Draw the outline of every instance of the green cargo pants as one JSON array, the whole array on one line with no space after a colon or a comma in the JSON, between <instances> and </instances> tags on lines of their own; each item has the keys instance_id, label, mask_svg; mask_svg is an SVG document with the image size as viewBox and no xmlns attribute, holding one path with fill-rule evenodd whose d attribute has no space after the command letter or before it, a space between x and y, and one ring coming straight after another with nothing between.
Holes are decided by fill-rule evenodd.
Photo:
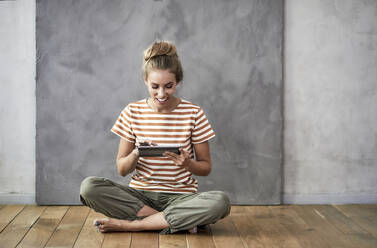
<instances>
[{"instance_id":1,"label":"green cargo pants","mask_svg":"<svg viewBox=\"0 0 377 248\"><path fill-rule=\"evenodd\" d=\"M190 229L195 227L214 223L219 220L227 216L230 212L230 204L229 199L226 194L220 191L212 191L200 193L191 193L187 194L175 193L167 193L139 190L116 183L108 179L100 177L89 177L83 180L80 190L80 199L83 204L107 216L112 218L132 220L142 219L136 215L145 204L158 211L162 211L169 226L169 227L161 231L162 235Z\"/></svg>"}]
</instances>

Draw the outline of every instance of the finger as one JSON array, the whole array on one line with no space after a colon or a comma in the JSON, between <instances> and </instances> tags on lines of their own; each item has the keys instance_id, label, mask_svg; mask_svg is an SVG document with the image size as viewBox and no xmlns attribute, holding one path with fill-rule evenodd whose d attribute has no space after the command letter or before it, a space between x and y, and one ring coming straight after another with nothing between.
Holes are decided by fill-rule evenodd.
<instances>
[{"instance_id":1,"label":"finger","mask_svg":"<svg viewBox=\"0 0 377 248\"><path fill-rule=\"evenodd\" d=\"M137 147L138 147L142 144L140 144L141 141L137 139L135 145Z\"/></svg>"},{"instance_id":2,"label":"finger","mask_svg":"<svg viewBox=\"0 0 377 248\"><path fill-rule=\"evenodd\" d=\"M144 141L150 146L158 146L157 143L155 143L150 140L148 140Z\"/></svg>"},{"instance_id":3,"label":"finger","mask_svg":"<svg viewBox=\"0 0 377 248\"><path fill-rule=\"evenodd\" d=\"M140 146L148 146L149 144L150 143L146 140L141 139L137 139L137 144Z\"/></svg>"},{"instance_id":4,"label":"finger","mask_svg":"<svg viewBox=\"0 0 377 248\"><path fill-rule=\"evenodd\" d=\"M185 160L183 159L185 158L180 157L176 158L178 157L171 157L171 159L174 163L175 165L179 166L183 166Z\"/></svg>"},{"instance_id":5,"label":"finger","mask_svg":"<svg viewBox=\"0 0 377 248\"><path fill-rule=\"evenodd\" d=\"M174 158L176 157L174 157L170 154L168 153L170 152L164 152L162 155L164 156L172 159Z\"/></svg>"},{"instance_id":6,"label":"finger","mask_svg":"<svg viewBox=\"0 0 377 248\"><path fill-rule=\"evenodd\" d=\"M93 223L93 224L97 226L104 225L107 221L107 219L95 219Z\"/></svg>"},{"instance_id":7,"label":"finger","mask_svg":"<svg viewBox=\"0 0 377 248\"><path fill-rule=\"evenodd\" d=\"M174 153L166 151L166 152L163 153L163 156L165 156L171 159L172 160L174 161L172 162L179 163L179 159L178 155L177 155Z\"/></svg>"},{"instance_id":8,"label":"finger","mask_svg":"<svg viewBox=\"0 0 377 248\"><path fill-rule=\"evenodd\" d=\"M179 155L175 153L167 151L166 151L162 154L165 156L171 157L177 159L179 158Z\"/></svg>"},{"instance_id":9,"label":"finger","mask_svg":"<svg viewBox=\"0 0 377 248\"><path fill-rule=\"evenodd\" d=\"M179 148L179 150L181 154L182 155L186 158L190 156L188 155L190 155L188 151L187 152L184 148L180 147L182 148Z\"/></svg>"},{"instance_id":10,"label":"finger","mask_svg":"<svg viewBox=\"0 0 377 248\"><path fill-rule=\"evenodd\" d=\"M180 147L179 150L180 152L185 154L189 154L189 152L185 149L182 147Z\"/></svg>"},{"instance_id":11,"label":"finger","mask_svg":"<svg viewBox=\"0 0 377 248\"><path fill-rule=\"evenodd\" d=\"M145 146L157 146L157 144L152 142L151 140L142 140L141 142L140 140L140 145Z\"/></svg>"},{"instance_id":12,"label":"finger","mask_svg":"<svg viewBox=\"0 0 377 248\"><path fill-rule=\"evenodd\" d=\"M175 165L180 166L182 165L182 163L179 159L173 158L171 158L171 159Z\"/></svg>"}]
</instances>

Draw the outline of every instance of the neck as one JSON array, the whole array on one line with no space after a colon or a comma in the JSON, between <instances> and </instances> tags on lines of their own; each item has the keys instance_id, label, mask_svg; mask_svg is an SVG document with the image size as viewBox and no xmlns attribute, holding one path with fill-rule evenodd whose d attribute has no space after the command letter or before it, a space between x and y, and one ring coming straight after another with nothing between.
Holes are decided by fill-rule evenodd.
<instances>
[{"instance_id":1,"label":"neck","mask_svg":"<svg viewBox=\"0 0 377 248\"><path fill-rule=\"evenodd\" d=\"M152 108L154 111L164 113L170 112L176 108L180 102L180 99L176 97L173 97L173 98L169 100L169 104L165 106L159 108L158 106L159 105L155 103L154 99L153 99L149 97L146 101L150 108Z\"/></svg>"}]
</instances>

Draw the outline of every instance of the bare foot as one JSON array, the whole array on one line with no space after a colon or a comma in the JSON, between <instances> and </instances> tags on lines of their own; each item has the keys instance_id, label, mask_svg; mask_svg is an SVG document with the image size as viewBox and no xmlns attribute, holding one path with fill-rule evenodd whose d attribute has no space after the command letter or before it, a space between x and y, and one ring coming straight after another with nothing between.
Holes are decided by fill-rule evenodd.
<instances>
[{"instance_id":1,"label":"bare foot","mask_svg":"<svg viewBox=\"0 0 377 248\"><path fill-rule=\"evenodd\" d=\"M165 228L169 227L169 225L165 219L163 212L159 212L148 216L143 219L130 221L131 220L126 220L111 218L100 219L96 219L93 224L97 227L100 232L106 232L127 231L131 231L156 230L161 230Z\"/></svg>"},{"instance_id":2,"label":"bare foot","mask_svg":"<svg viewBox=\"0 0 377 248\"><path fill-rule=\"evenodd\" d=\"M198 233L198 229L196 225L194 228L193 226L193 228L188 230L188 231L190 234L194 234Z\"/></svg>"},{"instance_id":3,"label":"bare foot","mask_svg":"<svg viewBox=\"0 0 377 248\"><path fill-rule=\"evenodd\" d=\"M97 227L100 232L113 232L128 231L127 228L127 224L128 224L132 221L116 219L112 218L107 218L105 219L96 219L93 224Z\"/></svg>"}]
</instances>

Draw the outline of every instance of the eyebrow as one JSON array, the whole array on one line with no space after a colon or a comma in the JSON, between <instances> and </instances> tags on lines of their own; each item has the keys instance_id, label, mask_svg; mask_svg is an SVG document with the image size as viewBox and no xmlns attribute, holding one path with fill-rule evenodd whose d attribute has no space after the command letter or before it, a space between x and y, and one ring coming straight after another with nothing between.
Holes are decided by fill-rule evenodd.
<instances>
[{"instance_id":1,"label":"eyebrow","mask_svg":"<svg viewBox=\"0 0 377 248\"><path fill-rule=\"evenodd\" d=\"M175 83L173 82L169 82L165 84L163 84L164 86ZM160 86L160 84L152 82L151 83L151 84Z\"/></svg>"}]
</instances>

